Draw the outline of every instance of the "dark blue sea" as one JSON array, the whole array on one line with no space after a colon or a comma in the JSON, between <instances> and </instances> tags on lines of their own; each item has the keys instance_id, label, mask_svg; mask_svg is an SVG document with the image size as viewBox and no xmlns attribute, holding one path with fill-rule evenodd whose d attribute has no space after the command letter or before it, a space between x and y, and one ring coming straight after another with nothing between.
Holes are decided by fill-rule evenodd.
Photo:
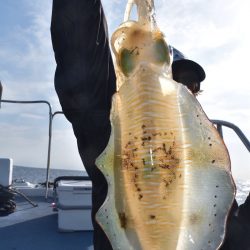
<instances>
[{"instance_id":1,"label":"dark blue sea","mask_svg":"<svg viewBox=\"0 0 250 250\"><path fill-rule=\"evenodd\" d=\"M14 166L13 169L13 180L18 179L23 179L26 181L33 183L42 183L46 181L46 169L18 166ZM84 171L71 170L55 169L50 169L49 174L49 181L53 182L56 177L61 176L85 176L88 174Z\"/></svg>"},{"instance_id":2,"label":"dark blue sea","mask_svg":"<svg viewBox=\"0 0 250 250\"><path fill-rule=\"evenodd\" d=\"M46 181L46 169L38 168L26 167L18 166L14 166L13 173L13 180L18 179L23 179L26 181L33 183L42 183ZM236 185L237 189L236 198L239 205L243 203L244 203L245 200L250 191L250 180L235 180ZM49 177L49 181L53 182L56 177L61 176L85 176L87 175L85 171L70 170L56 169L51 169L50 172Z\"/></svg>"}]
</instances>

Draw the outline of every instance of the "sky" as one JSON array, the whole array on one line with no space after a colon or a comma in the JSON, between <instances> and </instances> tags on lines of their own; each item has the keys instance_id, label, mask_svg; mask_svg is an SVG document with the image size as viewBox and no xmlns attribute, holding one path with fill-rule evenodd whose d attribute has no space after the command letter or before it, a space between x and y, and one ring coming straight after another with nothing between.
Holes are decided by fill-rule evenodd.
<instances>
[{"instance_id":1,"label":"sky","mask_svg":"<svg viewBox=\"0 0 250 250\"><path fill-rule=\"evenodd\" d=\"M250 88L249 71L250 43L249 15L250 5L249 0L155 0L156 20L159 27L165 35L167 42L182 51L186 56L202 65L206 72L206 78L200 87L204 90L198 99L209 119L218 119L228 121L235 124L250 138ZM50 27L52 4L52 0L0 0L0 79L4 87L3 100L46 100L52 104L53 112L62 110L61 109L53 84L55 68L55 63L50 34ZM0 157L12 157L15 165L38 167L45 168L47 163L48 127L48 107L44 104L29 105L25 104L9 104L3 103L0 112ZM63 115L56 115L53 124L51 163L51 168L79 169L83 170L72 128ZM240 179L250 179L250 154L232 130L224 129L224 139L230 153L233 177ZM106 14L110 36L122 21L126 2L125 0L103 0L103 6Z\"/></svg>"}]
</instances>

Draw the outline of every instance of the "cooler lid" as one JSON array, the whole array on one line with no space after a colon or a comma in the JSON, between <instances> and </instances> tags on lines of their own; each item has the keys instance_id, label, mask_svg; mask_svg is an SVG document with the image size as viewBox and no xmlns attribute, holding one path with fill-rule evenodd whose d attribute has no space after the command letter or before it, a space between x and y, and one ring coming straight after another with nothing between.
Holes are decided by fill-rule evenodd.
<instances>
[{"instance_id":1,"label":"cooler lid","mask_svg":"<svg viewBox=\"0 0 250 250\"><path fill-rule=\"evenodd\" d=\"M91 181L83 180L82 181L76 180L60 180L58 183L58 185L57 190L64 191L84 191L82 192L91 191L92 189L92 183Z\"/></svg>"}]
</instances>

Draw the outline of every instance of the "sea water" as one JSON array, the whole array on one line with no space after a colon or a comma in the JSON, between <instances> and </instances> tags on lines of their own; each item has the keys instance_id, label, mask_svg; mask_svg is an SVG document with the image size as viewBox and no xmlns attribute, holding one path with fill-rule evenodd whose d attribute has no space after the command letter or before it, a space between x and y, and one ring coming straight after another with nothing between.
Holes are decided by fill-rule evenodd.
<instances>
[{"instance_id":1,"label":"sea water","mask_svg":"<svg viewBox=\"0 0 250 250\"><path fill-rule=\"evenodd\" d=\"M27 167L19 166L14 166L13 169L13 181L17 179L17 180L21 180L22 179L31 183L44 183L46 180L46 169L40 168ZM54 179L60 176L87 176L87 175L86 171L71 170L59 169L50 169L49 174L49 181L53 183Z\"/></svg>"},{"instance_id":2,"label":"sea water","mask_svg":"<svg viewBox=\"0 0 250 250\"><path fill-rule=\"evenodd\" d=\"M13 171L13 180L18 179L23 179L26 181L33 183L44 183L46 180L46 169L38 168L26 167L18 166L14 166ZM237 188L236 199L239 205L244 203L244 202L250 191L250 180L235 180L235 183ZM86 171L75 170L55 169L51 169L49 173L49 182L53 182L56 177L61 176L85 176L87 175Z\"/></svg>"}]
</instances>

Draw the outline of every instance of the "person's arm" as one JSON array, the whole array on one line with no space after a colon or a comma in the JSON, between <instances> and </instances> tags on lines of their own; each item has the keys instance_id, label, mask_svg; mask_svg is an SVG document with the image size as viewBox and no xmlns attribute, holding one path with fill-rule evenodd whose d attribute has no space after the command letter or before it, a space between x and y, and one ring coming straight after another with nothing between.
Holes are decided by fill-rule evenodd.
<instances>
[{"instance_id":1,"label":"person's arm","mask_svg":"<svg viewBox=\"0 0 250 250\"><path fill-rule=\"evenodd\" d=\"M52 41L57 67L55 75L55 88L57 93L63 110L66 116L71 122L72 118L72 114L78 112L85 113L101 114L109 111L111 106L111 98L116 89L115 84L115 75L109 46L106 21L100 0L53 0L53 6L51 28L51 33Z\"/></svg>"},{"instance_id":2,"label":"person's arm","mask_svg":"<svg viewBox=\"0 0 250 250\"><path fill-rule=\"evenodd\" d=\"M56 91L64 113L67 119L71 122L77 141L78 149L85 166L90 176L95 176L95 159L103 150L107 144L111 129L109 118L112 96L116 89L116 81L114 69L109 46L109 41L106 22L102 6L100 0L53 0L53 4L51 26L51 37L57 65L54 82Z\"/></svg>"}]
</instances>

